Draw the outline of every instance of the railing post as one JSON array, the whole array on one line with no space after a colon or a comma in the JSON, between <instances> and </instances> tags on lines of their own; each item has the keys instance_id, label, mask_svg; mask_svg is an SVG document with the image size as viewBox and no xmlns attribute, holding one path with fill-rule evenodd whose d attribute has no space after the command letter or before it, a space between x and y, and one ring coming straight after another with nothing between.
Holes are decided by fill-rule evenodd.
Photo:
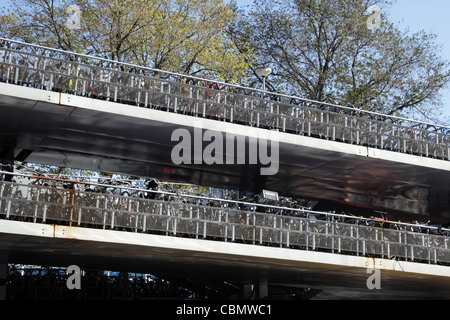
<instances>
[{"instance_id":1,"label":"railing post","mask_svg":"<svg viewBox=\"0 0 450 320\"><path fill-rule=\"evenodd\" d=\"M35 207L33 218L33 222L36 222L36 219L38 207L40 193L40 189L39 186L37 189L37 193Z\"/></svg>"},{"instance_id":2,"label":"railing post","mask_svg":"<svg viewBox=\"0 0 450 320\"><path fill-rule=\"evenodd\" d=\"M105 195L105 204L103 218L103 230L107 229L106 228L106 219L108 211L107 210L108 197L109 196Z\"/></svg>"},{"instance_id":3,"label":"railing post","mask_svg":"<svg viewBox=\"0 0 450 320\"><path fill-rule=\"evenodd\" d=\"M170 217L170 205L167 205L167 211L166 218L167 216L166 223L166 235L170 234L169 233Z\"/></svg>"},{"instance_id":4,"label":"railing post","mask_svg":"<svg viewBox=\"0 0 450 320\"><path fill-rule=\"evenodd\" d=\"M47 204L44 204L44 213L42 215L42 223L46 223L45 222L47 215Z\"/></svg>"},{"instance_id":5,"label":"railing post","mask_svg":"<svg viewBox=\"0 0 450 320\"><path fill-rule=\"evenodd\" d=\"M82 210L81 206L79 209L78 220L77 225L80 226L81 224Z\"/></svg>"},{"instance_id":6,"label":"railing post","mask_svg":"<svg viewBox=\"0 0 450 320\"><path fill-rule=\"evenodd\" d=\"M110 95L111 91L110 93L111 79L111 72L108 72L108 77L107 75L108 82L106 86L106 99L104 100L109 101L110 101ZM76 83L78 82L77 80ZM76 89L76 84L75 87ZM78 80L78 77L77 78Z\"/></svg>"},{"instance_id":7,"label":"railing post","mask_svg":"<svg viewBox=\"0 0 450 320\"><path fill-rule=\"evenodd\" d=\"M431 249L429 240L429 236L425 238L425 235L422 235L422 247L427 248L427 260L430 261L431 259ZM425 240L426 238L426 242Z\"/></svg>"},{"instance_id":8,"label":"railing post","mask_svg":"<svg viewBox=\"0 0 450 320\"><path fill-rule=\"evenodd\" d=\"M283 245L283 236L282 221L281 216L276 216L275 219L278 220L279 220L279 225L278 227L279 231L278 230L279 234L280 249Z\"/></svg>"},{"instance_id":9,"label":"railing post","mask_svg":"<svg viewBox=\"0 0 450 320\"><path fill-rule=\"evenodd\" d=\"M229 208L228 206L225 212L225 226L224 237L224 241L227 242L228 238L228 220L229 212Z\"/></svg>"},{"instance_id":10,"label":"railing post","mask_svg":"<svg viewBox=\"0 0 450 320\"><path fill-rule=\"evenodd\" d=\"M304 221L306 225L306 231L305 229L306 233L305 238L306 242L305 240L305 247L307 252L309 249L309 221L305 219Z\"/></svg>"},{"instance_id":11,"label":"railing post","mask_svg":"<svg viewBox=\"0 0 450 320\"><path fill-rule=\"evenodd\" d=\"M408 233L406 230L404 233L404 244L405 258L407 261L408 257L408 250L407 237L408 239L407 235Z\"/></svg>"},{"instance_id":12,"label":"railing post","mask_svg":"<svg viewBox=\"0 0 450 320\"><path fill-rule=\"evenodd\" d=\"M312 250L314 251L316 248L315 237L315 233L313 233L312 236Z\"/></svg>"},{"instance_id":13,"label":"railing post","mask_svg":"<svg viewBox=\"0 0 450 320\"><path fill-rule=\"evenodd\" d=\"M11 51L9 52L8 63L9 65L7 69L6 76L6 83L11 83L10 80L10 71L12 67L11 65L12 61L12 57L13 53Z\"/></svg>"},{"instance_id":14,"label":"railing post","mask_svg":"<svg viewBox=\"0 0 450 320\"><path fill-rule=\"evenodd\" d=\"M203 221L203 238L205 239L207 235L207 222L205 221Z\"/></svg>"},{"instance_id":15,"label":"railing post","mask_svg":"<svg viewBox=\"0 0 450 320\"><path fill-rule=\"evenodd\" d=\"M359 230L360 226L358 224L356 227L356 239L355 237L356 243L356 253L358 257L360 254L360 247L359 234Z\"/></svg>"},{"instance_id":16,"label":"railing post","mask_svg":"<svg viewBox=\"0 0 450 320\"><path fill-rule=\"evenodd\" d=\"M339 235L338 240L338 253L341 253L341 238Z\"/></svg>"},{"instance_id":17,"label":"railing post","mask_svg":"<svg viewBox=\"0 0 450 320\"><path fill-rule=\"evenodd\" d=\"M198 239L199 233L199 228L200 208L201 207L197 206L197 210L196 225L196 239Z\"/></svg>"},{"instance_id":18,"label":"railing post","mask_svg":"<svg viewBox=\"0 0 450 320\"><path fill-rule=\"evenodd\" d=\"M178 97L175 97L174 100L174 113L178 113Z\"/></svg>"},{"instance_id":19,"label":"railing post","mask_svg":"<svg viewBox=\"0 0 450 320\"><path fill-rule=\"evenodd\" d=\"M114 229L114 221L115 211L112 211L111 216L111 229Z\"/></svg>"},{"instance_id":20,"label":"railing post","mask_svg":"<svg viewBox=\"0 0 450 320\"><path fill-rule=\"evenodd\" d=\"M139 213L138 215L137 211L134 215L135 220L134 223L134 227L136 234L138 231Z\"/></svg>"},{"instance_id":21,"label":"railing post","mask_svg":"<svg viewBox=\"0 0 450 320\"><path fill-rule=\"evenodd\" d=\"M290 244L289 242L290 238L290 230L287 230L286 233L286 247L289 248Z\"/></svg>"},{"instance_id":22,"label":"railing post","mask_svg":"<svg viewBox=\"0 0 450 320\"><path fill-rule=\"evenodd\" d=\"M332 253L334 253L336 245L335 247L335 222L332 222L331 226L331 230L332 244L331 243L332 248L330 249L332 249Z\"/></svg>"},{"instance_id":23,"label":"railing post","mask_svg":"<svg viewBox=\"0 0 450 320\"><path fill-rule=\"evenodd\" d=\"M437 252L437 248L435 248L434 251L434 261L436 265L438 262Z\"/></svg>"},{"instance_id":24,"label":"railing post","mask_svg":"<svg viewBox=\"0 0 450 320\"><path fill-rule=\"evenodd\" d=\"M253 229L252 242L254 246L256 243L256 217L255 213L252 214L253 218Z\"/></svg>"},{"instance_id":25,"label":"railing post","mask_svg":"<svg viewBox=\"0 0 450 320\"><path fill-rule=\"evenodd\" d=\"M73 183L72 188L70 190L70 194L71 198L70 203L70 213L69 226L72 226L73 215L74 205L75 191L76 185L77 184Z\"/></svg>"},{"instance_id":26,"label":"railing post","mask_svg":"<svg viewBox=\"0 0 450 320\"><path fill-rule=\"evenodd\" d=\"M9 201L8 199L7 211L6 215L6 219L9 219L10 215L11 207L11 200L12 202L11 198Z\"/></svg>"}]
</instances>

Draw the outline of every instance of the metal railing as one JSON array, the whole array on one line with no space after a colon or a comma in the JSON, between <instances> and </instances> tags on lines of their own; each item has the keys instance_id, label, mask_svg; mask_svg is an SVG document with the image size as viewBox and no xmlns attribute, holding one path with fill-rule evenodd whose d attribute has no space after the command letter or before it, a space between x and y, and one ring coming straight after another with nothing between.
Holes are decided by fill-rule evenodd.
<instances>
[{"instance_id":1,"label":"metal railing","mask_svg":"<svg viewBox=\"0 0 450 320\"><path fill-rule=\"evenodd\" d=\"M446 160L450 159L450 127L326 103L309 100L298 97L264 91L201 78L134 65L0 38L0 81L18 85L66 93L143 107L207 118L336 141Z\"/></svg>"},{"instance_id":2,"label":"metal railing","mask_svg":"<svg viewBox=\"0 0 450 320\"><path fill-rule=\"evenodd\" d=\"M214 207L204 201L209 198L191 195L168 193L128 187L97 184L93 184L104 188L102 192L83 191L94 183L13 174L13 181L0 181L0 218L42 223L50 223L93 228L114 229L132 232L155 233L163 235L245 243L251 245L260 245L305 250L320 250L333 253L398 259L446 265L450 264L450 230L431 226L410 224L321 212L317 212L303 208L291 208L258 204L222 199L208 199L216 201ZM263 209L249 211L248 205ZM123 190L128 191L125 197Z\"/></svg>"}]
</instances>

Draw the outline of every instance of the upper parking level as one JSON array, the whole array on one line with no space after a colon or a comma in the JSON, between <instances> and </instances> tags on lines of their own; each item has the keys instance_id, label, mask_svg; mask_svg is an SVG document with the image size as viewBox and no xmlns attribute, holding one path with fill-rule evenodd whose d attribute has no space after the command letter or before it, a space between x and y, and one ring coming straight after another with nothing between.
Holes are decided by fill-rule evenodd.
<instances>
[{"instance_id":1,"label":"upper parking level","mask_svg":"<svg viewBox=\"0 0 450 320\"><path fill-rule=\"evenodd\" d=\"M259 193L262 189L273 190L281 194L316 199L322 203L333 202L331 208L342 209L334 204L361 208L367 211L376 210L388 211L390 220L431 222L447 226L450 218L450 163L448 159L448 128L440 126L282 95L189 76L156 70L78 54L11 41L3 39L0 51L0 160L14 160L138 176L203 185L228 188L245 192ZM249 138L265 133L279 138L279 169L276 175L261 177L258 165L238 164L237 154L233 165L210 165L204 164L176 165L170 156L176 143L170 137L180 127L194 135L199 128L234 135L246 140L245 149L256 146Z\"/></svg>"},{"instance_id":2,"label":"upper parking level","mask_svg":"<svg viewBox=\"0 0 450 320\"><path fill-rule=\"evenodd\" d=\"M450 127L336 105L309 100L298 97L264 91L192 76L154 69L10 40L0 38L0 81L25 86L132 105L139 107L159 109L191 116L207 118L228 122L347 143L444 160L448 161L450 152Z\"/></svg>"}]
</instances>

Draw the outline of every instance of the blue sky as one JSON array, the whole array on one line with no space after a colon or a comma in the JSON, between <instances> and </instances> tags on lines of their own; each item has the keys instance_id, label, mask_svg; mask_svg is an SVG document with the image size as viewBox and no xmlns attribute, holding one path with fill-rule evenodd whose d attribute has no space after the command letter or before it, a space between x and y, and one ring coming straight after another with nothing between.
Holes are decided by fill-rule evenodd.
<instances>
[{"instance_id":1,"label":"blue sky","mask_svg":"<svg viewBox=\"0 0 450 320\"><path fill-rule=\"evenodd\" d=\"M412 32L423 30L434 33L438 35L438 41L444 45L445 54L450 60L450 25L449 20L450 4L450 0L391 0L395 3L388 9L391 20L403 29L409 27ZM239 6L243 6L252 5L253 0L235 0Z\"/></svg>"},{"instance_id":2,"label":"blue sky","mask_svg":"<svg viewBox=\"0 0 450 320\"><path fill-rule=\"evenodd\" d=\"M395 23L403 29L409 27L411 32L422 30L436 34L437 36L436 42L442 45L442 55L445 59L450 60L450 21L449 17L450 7L450 0L398 0L393 5L390 10L391 21ZM447 117L450 117L450 90L448 87L444 93L442 101L445 106L445 112Z\"/></svg>"}]
</instances>

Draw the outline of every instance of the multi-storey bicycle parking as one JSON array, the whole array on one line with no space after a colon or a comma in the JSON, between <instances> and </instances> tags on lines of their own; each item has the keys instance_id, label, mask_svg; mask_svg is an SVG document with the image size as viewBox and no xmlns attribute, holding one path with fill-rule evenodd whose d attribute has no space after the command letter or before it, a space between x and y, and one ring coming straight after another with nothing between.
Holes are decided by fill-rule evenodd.
<instances>
[{"instance_id":1,"label":"multi-storey bicycle parking","mask_svg":"<svg viewBox=\"0 0 450 320\"><path fill-rule=\"evenodd\" d=\"M333 253L390 258L437 264L450 264L449 230L435 226L418 225L333 213L317 212L303 206L284 206L226 199L215 199L194 195L175 193L54 178L28 176L29 181L0 181L0 216L5 219L12 219L33 223L52 223L83 227L109 229L222 241L242 242L251 245L262 245L304 250L321 250ZM146 108L150 108L250 126L405 153L448 161L450 153L449 140L450 127L361 110L233 85L221 82L143 67L0 38L0 81L16 85L66 93ZM95 186L98 190L91 190L86 186ZM128 191L114 194L117 190ZM10 174L17 178L21 174Z\"/></svg>"}]
</instances>

